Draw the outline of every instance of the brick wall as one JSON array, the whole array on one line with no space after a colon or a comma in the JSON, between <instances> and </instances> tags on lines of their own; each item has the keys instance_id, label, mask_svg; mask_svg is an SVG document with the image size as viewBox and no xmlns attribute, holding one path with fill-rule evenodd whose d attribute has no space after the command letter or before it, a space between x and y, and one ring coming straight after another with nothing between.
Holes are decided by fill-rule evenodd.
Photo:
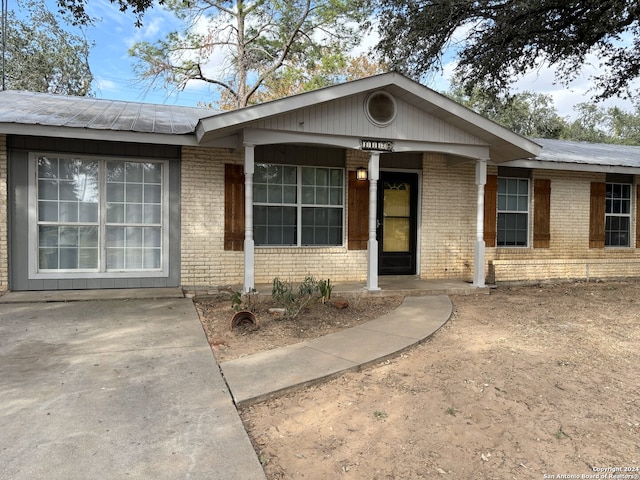
<instances>
[{"instance_id":1,"label":"brick wall","mask_svg":"<svg viewBox=\"0 0 640 480\"><path fill-rule=\"evenodd\" d=\"M6 135L0 135L0 293L8 290L8 212L7 208L8 202L8 189L7 185L8 179L8 165L7 140Z\"/></svg>"},{"instance_id":2,"label":"brick wall","mask_svg":"<svg viewBox=\"0 0 640 480\"><path fill-rule=\"evenodd\" d=\"M532 178L546 178L551 180L550 239L550 248L497 248L487 249L487 260L491 262L490 275L497 282L524 282L554 280L627 277L640 277L640 251L634 248L589 248L590 188L591 181L605 182L605 173L572 172L533 170ZM631 245L635 245L635 215L632 215ZM635 211L635 202L632 200L632 211ZM530 224L533 217L533 208L530 217Z\"/></svg>"},{"instance_id":3,"label":"brick wall","mask_svg":"<svg viewBox=\"0 0 640 480\"><path fill-rule=\"evenodd\" d=\"M243 278L243 252L228 252L223 249L224 229L224 163L242 163L243 159L242 154L225 149L213 149L193 147L183 147L181 177L181 221L182 225L181 240L181 284L189 286L217 286L241 283Z\"/></svg>"},{"instance_id":4,"label":"brick wall","mask_svg":"<svg viewBox=\"0 0 640 480\"><path fill-rule=\"evenodd\" d=\"M595 278L640 276L640 252L634 248L616 249L590 249L588 244L589 230L590 182L605 180L605 174L534 170L531 177L551 179L550 248L487 248L485 269L489 282L523 282L575 278ZM183 148L182 182L182 284L186 286L242 285L244 252L228 252L223 249L224 221L224 163L243 163L243 153L227 149ZM443 154L424 154L421 181L420 276L425 279L473 279L477 196L474 162L449 166ZM345 247L324 248L255 248L255 283L270 283L276 275L286 280L299 281L308 275L339 281L366 281L367 251L348 251ZM348 171L368 164L368 153L348 150L346 160ZM529 239L532 244L533 205L531 201ZM489 166L489 174L497 174L497 168ZM635 219L632 223L632 235L635 235Z\"/></svg>"},{"instance_id":5,"label":"brick wall","mask_svg":"<svg viewBox=\"0 0 640 480\"><path fill-rule=\"evenodd\" d=\"M224 229L224 163L242 164L244 152L231 152L227 149L209 149L186 146L183 150L182 171L182 189L181 282L183 286L191 287L241 285L244 280L244 253L227 251L223 249ZM309 275L334 281L362 280L366 278L367 251L350 251L345 247L315 248L259 248L255 249L255 283L271 283L276 276L293 281L300 281ZM356 152L346 157L349 170L366 163L367 158Z\"/></svg>"},{"instance_id":6,"label":"brick wall","mask_svg":"<svg viewBox=\"0 0 640 480\"><path fill-rule=\"evenodd\" d=\"M421 251L420 263L421 279L438 279L451 278L473 280L473 266L475 241L477 190L475 183L475 162L448 167L444 155L426 153L423 158L422 195L421 202L422 218L419 243Z\"/></svg>"}]
</instances>

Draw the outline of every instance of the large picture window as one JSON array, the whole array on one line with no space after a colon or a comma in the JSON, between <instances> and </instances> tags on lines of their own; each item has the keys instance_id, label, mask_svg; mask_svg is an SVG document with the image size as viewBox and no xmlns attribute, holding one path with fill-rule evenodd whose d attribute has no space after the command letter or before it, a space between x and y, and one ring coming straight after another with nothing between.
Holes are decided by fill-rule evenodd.
<instances>
[{"instance_id":1,"label":"large picture window","mask_svg":"<svg viewBox=\"0 0 640 480\"><path fill-rule=\"evenodd\" d=\"M497 246L504 247L524 247L528 246L529 203L529 180L522 178L507 178L499 177L497 188L498 192L497 219Z\"/></svg>"},{"instance_id":2,"label":"large picture window","mask_svg":"<svg viewBox=\"0 0 640 480\"><path fill-rule=\"evenodd\" d=\"M166 162L143 162L42 155L34 157L37 176L36 200L37 204L37 273L66 272L130 272L159 271L163 269L166 201Z\"/></svg>"},{"instance_id":3,"label":"large picture window","mask_svg":"<svg viewBox=\"0 0 640 480\"><path fill-rule=\"evenodd\" d=\"M605 246L624 247L630 247L631 205L631 184L607 183L606 188L605 221Z\"/></svg>"},{"instance_id":4,"label":"large picture window","mask_svg":"<svg viewBox=\"0 0 640 480\"><path fill-rule=\"evenodd\" d=\"M335 246L343 244L344 193L344 170L340 168L313 167L264 164L256 164L254 178L254 237L256 246Z\"/></svg>"}]
</instances>

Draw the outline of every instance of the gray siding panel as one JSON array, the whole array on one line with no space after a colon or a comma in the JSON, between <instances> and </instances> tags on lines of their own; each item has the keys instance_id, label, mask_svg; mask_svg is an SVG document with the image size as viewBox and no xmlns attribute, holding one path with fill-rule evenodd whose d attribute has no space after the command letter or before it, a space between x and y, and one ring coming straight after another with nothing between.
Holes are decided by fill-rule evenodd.
<instances>
[{"instance_id":1,"label":"gray siding panel","mask_svg":"<svg viewBox=\"0 0 640 480\"><path fill-rule=\"evenodd\" d=\"M180 147L116 143L37 137L11 136L8 138L9 150L9 212L10 234L9 242L10 254L10 290L106 289L111 288L175 287L180 285ZM167 277L101 278L90 278L28 279L28 230L29 226L28 197L28 159L30 151L41 151L77 154L108 155L134 158L152 158L169 160L169 271Z\"/></svg>"}]
</instances>

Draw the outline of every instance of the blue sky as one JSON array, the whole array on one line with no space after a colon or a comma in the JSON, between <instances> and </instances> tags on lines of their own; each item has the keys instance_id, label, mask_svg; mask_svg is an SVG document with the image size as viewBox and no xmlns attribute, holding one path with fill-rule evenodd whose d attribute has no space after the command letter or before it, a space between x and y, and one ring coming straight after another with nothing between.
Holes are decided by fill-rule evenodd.
<instances>
[{"instance_id":1,"label":"blue sky","mask_svg":"<svg viewBox=\"0 0 640 480\"><path fill-rule=\"evenodd\" d=\"M193 106L197 106L199 102L210 102L214 94L203 84L191 86L186 91L169 93L165 88L148 89L146 85L136 80L133 69L134 59L128 55L129 48L137 41L153 42L176 28L178 24L171 14L162 8L157 6L147 12L143 18L143 26L139 28L135 26L135 16L130 13L123 13L107 0L89 0L87 9L90 15L99 19L95 24L87 29L87 37L95 43L90 58L90 65L95 79L94 84L95 96L100 98Z\"/></svg>"},{"instance_id":2,"label":"blue sky","mask_svg":"<svg viewBox=\"0 0 640 480\"><path fill-rule=\"evenodd\" d=\"M136 80L133 69L134 59L128 55L129 48L137 41L154 42L176 28L178 24L174 17L162 7L156 6L148 11L143 18L143 27L136 28L134 15L122 12L107 0L89 0L87 8L89 14L98 19L94 25L86 29L87 36L94 44L90 58L90 64L94 77L94 95L99 98L193 106L210 102L215 98L215 91L202 82L193 82L185 91L168 93L165 88L148 89L146 85ZM533 91L552 95L559 114L564 117L573 115L573 106L580 102L588 101L591 95L587 92L591 84L587 76L596 72L597 59L593 59L592 64L586 66L584 75L578 76L575 82L568 88L553 83L553 71L547 68L541 68L527 75L516 84L516 89L520 91ZM427 86L442 92L448 88L447 76L453 69L453 64L446 64L444 76L434 76ZM630 102L612 98L606 105L617 105L627 110L633 110L633 106ZM17 0L9 0L9 9L17 8ZM372 46L375 42L375 38L368 38L365 43ZM46 0L54 11L55 0Z\"/></svg>"}]
</instances>

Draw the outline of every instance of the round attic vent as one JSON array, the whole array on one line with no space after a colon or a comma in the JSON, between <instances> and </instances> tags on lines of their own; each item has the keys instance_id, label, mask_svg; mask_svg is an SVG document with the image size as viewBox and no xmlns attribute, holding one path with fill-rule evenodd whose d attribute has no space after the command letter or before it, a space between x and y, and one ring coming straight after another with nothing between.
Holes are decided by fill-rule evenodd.
<instances>
[{"instance_id":1,"label":"round attic vent","mask_svg":"<svg viewBox=\"0 0 640 480\"><path fill-rule=\"evenodd\" d=\"M394 98L386 92L382 91L378 91L368 95L365 101L365 111L370 121L377 126L385 126L391 123L395 119L396 113L396 103Z\"/></svg>"}]
</instances>

